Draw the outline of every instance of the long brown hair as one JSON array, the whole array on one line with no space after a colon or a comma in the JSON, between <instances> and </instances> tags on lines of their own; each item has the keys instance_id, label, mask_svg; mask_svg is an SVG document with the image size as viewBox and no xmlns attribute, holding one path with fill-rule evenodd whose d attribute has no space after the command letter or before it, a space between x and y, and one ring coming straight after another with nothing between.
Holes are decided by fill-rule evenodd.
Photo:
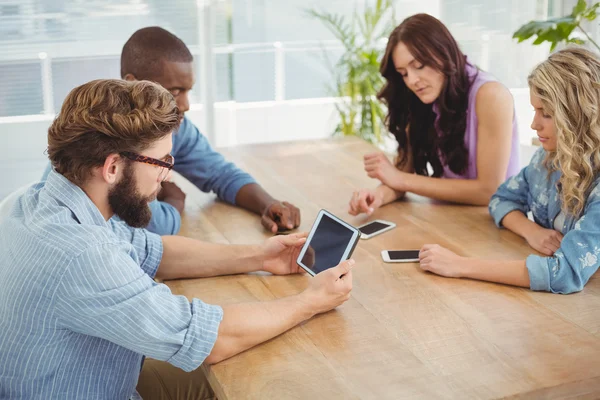
<instances>
[{"instance_id":1,"label":"long brown hair","mask_svg":"<svg viewBox=\"0 0 600 400\"><path fill-rule=\"evenodd\" d=\"M468 165L468 151L464 143L469 91L471 84L466 68L466 57L461 51L456 41L445 26L437 19L427 14L416 14L406 19L391 33L384 56L381 62L380 71L387 82L377 96L389 107L386 122L389 130L397 139L399 146L398 166L404 165L408 158L406 151L409 139L416 173L428 176L427 163L432 164L433 176L438 177L443 174L443 161L457 174L465 171ZM401 75L395 68L392 58L392 54L399 42L404 43L418 62L444 74L445 82L437 102L440 114L438 125L442 135L437 134L434 126L436 117L431 104L424 104L406 85ZM410 133L407 137L407 126Z\"/></svg>"},{"instance_id":2,"label":"long brown hair","mask_svg":"<svg viewBox=\"0 0 600 400\"><path fill-rule=\"evenodd\" d=\"M59 113L48 130L48 154L53 167L60 173L77 185L81 185L89 176L92 168L103 165L108 155L127 151L138 153L149 147L155 142L177 129L181 116L172 95L159 85L148 81L138 81L132 82L108 79L91 81L72 90L66 98Z\"/></svg>"}]
</instances>

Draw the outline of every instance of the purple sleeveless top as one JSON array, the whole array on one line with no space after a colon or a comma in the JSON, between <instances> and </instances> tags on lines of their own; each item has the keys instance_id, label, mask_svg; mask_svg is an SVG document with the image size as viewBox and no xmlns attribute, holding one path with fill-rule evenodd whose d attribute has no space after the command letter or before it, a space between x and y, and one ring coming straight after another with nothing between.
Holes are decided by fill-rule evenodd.
<instances>
[{"instance_id":1,"label":"purple sleeveless top","mask_svg":"<svg viewBox=\"0 0 600 400\"><path fill-rule=\"evenodd\" d=\"M496 81L494 77L488 73L479 70L467 61L466 67L469 78L472 79L476 75L469 91L466 126L464 142L468 152L468 168L461 174L455 174L442 160L443 168L442 178L454 179L477 179L477 137L478 119L476 113L476 95L481 86L487 82ZM519 141L516 117L516 113L513 112L511 150L509 162L506 175L506 179L515 175L519 172ZM433 108L434 113L437 115L435 125L439 135L440 133L438 128L439 110L438 105L434 103Z\"/></svg>"}]
</instances>

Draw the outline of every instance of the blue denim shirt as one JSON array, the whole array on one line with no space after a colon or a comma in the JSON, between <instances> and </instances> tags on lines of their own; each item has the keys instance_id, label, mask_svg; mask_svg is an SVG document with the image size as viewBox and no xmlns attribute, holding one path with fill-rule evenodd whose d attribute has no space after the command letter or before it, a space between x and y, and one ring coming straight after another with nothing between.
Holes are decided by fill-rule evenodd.
<instances>
[{"instance_id":1,"label":"blue denim shirt","mask_svg":"<svg viewBox=\"0 0 600 400\"><path fill-rule=\"evenodd\" d=\"M173 136L173 148L171 153L175 159L174 170L187 179L204 192L213 192L222 200L230 204L234 204L238 192L243 186L256 182L248 173L244 172L213 149L205 136L200 133L197 127L186 118L184 118L178 130ZM147 229L151 232L161 235L173 235L179 232L181 225L181 218L177 210L169 204L155 200L150 205L152 212L152 218ZM49 164L42 178L44 182L51 168Z\"/></svg>"},{"instance_id":2,"label":"blue denim shirt","mask_svg":"<svg viewBox=\"0 0 600 400\"><path fill-rule=\"evenodd\" d=\"M600 266L600 178L597 177L591 188L582 214L577 218L567 213L562 230L564 237L560 247L552 257L530 255L526 261L530 279L530 288L534 290L565 294L581 291L590 278ZM554 229L554 221L561 209L561 202L557 186L561 171L555 171L548 177L548 171L543 162L547 154L544 149L539 149L534 155L529 165L522 169L519 174L504 182L492 197L489 206L490 213L496 223L500 228L503 218L509 213L517 209L525 214L531 210L535 222L546 229Z\"/></svg>"}]
</instances>

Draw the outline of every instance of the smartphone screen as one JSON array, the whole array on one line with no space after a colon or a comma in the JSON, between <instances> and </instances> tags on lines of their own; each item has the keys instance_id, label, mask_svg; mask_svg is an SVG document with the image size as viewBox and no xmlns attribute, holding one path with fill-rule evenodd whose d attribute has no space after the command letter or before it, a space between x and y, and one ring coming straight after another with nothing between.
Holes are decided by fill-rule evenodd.
<instances>
[{"instance_id":1,"label":"smartphone screen","mask_svg":"<svg viewBox=\"0 0 600 400\"><path fill-rule=\"evenodd\" d=\"M382 223L377 221L374 221L370 223L359 228L360 232L365 235L371 235L381 230L388 228L390 225Z\"/></svg>"},{"instance_id":2,"label":"smartphone screen","mask_svg":"<svg viewBox=\"0 0 600 400\"><path fill-rule=\"evenodd\" d=\"M388 252L390 260L408 260L419 259L419 251L417 250L404 250L394 251L392 250Z\"/></svg>"}]
</instances>

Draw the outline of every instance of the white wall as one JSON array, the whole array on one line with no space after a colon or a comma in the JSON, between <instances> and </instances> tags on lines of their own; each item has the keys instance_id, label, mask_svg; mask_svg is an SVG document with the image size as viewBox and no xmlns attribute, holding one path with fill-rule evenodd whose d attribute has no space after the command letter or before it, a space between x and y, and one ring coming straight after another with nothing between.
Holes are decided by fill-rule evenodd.
<instances>
[{"instance_id":1,"label":"white wall","mask_svg":"<svg viewBox=\"0 0 600 400\"><path fill-rule=\"evenodd\" d=\"M47 157L45 153L47 142L47 130L52 121L52 117L42 116L29 116L25 117L15 117L3 118L0 122L0 147L2 154L0 158L0 199L21 186L39 180L47 163Z\"/></svg>"},{"instance_id":2,"label":"white wall","mask_svg":"<svg viewBox=\"0 0 600 400\"><path fill-rule=\"evenodd\" d=\"M276 102L239 103L229 102L215 104L216 131L217 130L215 147L223 147L244 144L316 139L329 137L333 131L337 122L334 98L295 100ZM47 164L47 157L45 153L47 142L47 130L52 121L52 117L44 116L0 118L0 148L2 152L0 159L0 199L19 187L39 179ZM532 132L529 126L532 116L532 109L529 104L528 89L514 89L513 92L519 125L520 141L522 145L521 158L522 164L527 163L532 153L531 142ZM203 112L201 107L194 106L186 115L202 130L203 122Z\"/></svg>"}]
</instances>

